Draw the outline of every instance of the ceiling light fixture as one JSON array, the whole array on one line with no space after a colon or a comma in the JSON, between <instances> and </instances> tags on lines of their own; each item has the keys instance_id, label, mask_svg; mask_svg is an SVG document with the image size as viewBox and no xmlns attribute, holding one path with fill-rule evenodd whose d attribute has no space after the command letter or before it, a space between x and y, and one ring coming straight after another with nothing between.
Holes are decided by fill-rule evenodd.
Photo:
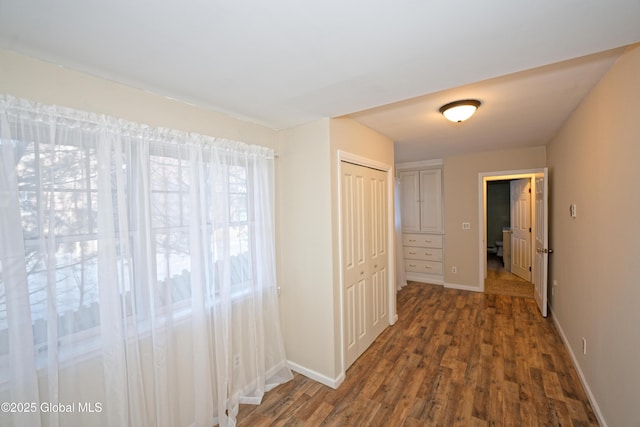
<instances>
[{"instance_id":1,"label":"ceiling light fixture","mask_svg":"<svg viewBox=\"0 0 640 427\"><path fill-rule=\"evenodd\" d=\"M439 110L444 116L444 117L453 122L461 122L466 120L472 116L481 104L481 102L477 100L471 99L466 100L461 100L453 102L447 104L442 106Z\"/></svg>"}]
</instances>

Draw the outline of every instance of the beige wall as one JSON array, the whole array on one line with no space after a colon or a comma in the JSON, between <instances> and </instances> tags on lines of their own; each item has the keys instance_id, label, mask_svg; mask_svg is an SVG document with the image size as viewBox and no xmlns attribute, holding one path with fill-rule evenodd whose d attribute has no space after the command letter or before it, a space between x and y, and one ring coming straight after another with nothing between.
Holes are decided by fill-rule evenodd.
<instances>
[{"instance_id":1,"label":"beige wall","mask_svg":"<svg viewBox=\"0 0 640 427\"><path fill-rule=\"evenodd\" d=\"M640 426L640 410L638 402L640 395L640 227L637 222L640 217L640 105L640 44L625 52L580 105L548 147L548 164L550 169L551 229L550 243L555 252L551 257L551 281L558 281L551 300L553 314L570 348L606 423L611 426ZM575 202L578 216L570 219L568 207ZM587 354L583 355L581 339L587 338Z\"/></svg>"},{"instance_id":2,"label":"beige wall","mask_svg":"<svg viewBox=\"0 0 640 427\"><path fill-rule=\"evenodd\" d=\"M277 163L279 172L278 233L279 239L278 264L282 320L287 359L295 364L297 369L304 368L330 379L336 378L338 369L335 358L336 349L335 330L332 243L332 228L329 123L329 119L324 119L280 132L280 145Z\"/></svg>"},{"instance_id":3,"label":"beige wall","mask_svg":"<svg viewBox=\"0 0 640 427\"><path fill-rule=\"evenodd\" d=\"M119 84L0 49L0 93L7 94L46 104L54 104L91 112L101 113L157 127L165 127L217 137L277 148L277 132L266 127L232 118L223 114L197 107L161 96Z\"/></svg>"},{"instance_id":4,"label":"beige wall","mask_svg":"<svg viewBox=\"0 0 640 427\"><path fill-rule=\"evenodd\" d=\"M280 132L279 166L279 267L284 331L287 356L297 370L327 384L338 384L343 374L340 287L338 184L338 149L390 166L393 166L393 141L349 119L324 119Z\"/></svg>"},{"instance_id":5,"label":"beige wall","mask_svg":"<svg viewBox=\"0 0 640 427\"><path fill-rule=\"evenodd\" d=\"M479 227L483 226L479 217L479 192L478 177L480 173L533 169L546 167L546 147L533 147L520 149L486 152L445 158L443 168L445 239L444 248L445 268L445 285L480 289L479 276L480 248ZM462 222L469 222L472 227L468 230L462 230ZM457 266L457 273L451 273L451 266Z\"/></svg>"}]
</instances>

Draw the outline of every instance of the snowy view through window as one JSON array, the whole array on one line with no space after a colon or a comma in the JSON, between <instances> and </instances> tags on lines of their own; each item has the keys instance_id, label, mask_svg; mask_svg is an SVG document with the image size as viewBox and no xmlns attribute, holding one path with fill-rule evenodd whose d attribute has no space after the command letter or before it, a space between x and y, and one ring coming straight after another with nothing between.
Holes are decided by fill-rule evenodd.
<instances>
[{"instance_id":1,"label":"snowy view through window","mask_svg":"<svg viewBox=\"0 0 640 427\"><path fill-rule=\"evenodd\" d=\"M139 270L149 268L155 270L155 283L133 291L138 292L155 292L156 307L179 304L191 297L191 276L190 235L193 226L203 234L211 249L212 259L206 260L211 275L222 274L219 262L227 252L232 260L223 270L231 277L231 282L239 291L251 275L248 258L249 224L247 189L247 169L241 165L224 167L215 173L214 183L207 191L191 188L186 151L174 150L149 156L147 184L139 173L130 173L131 164L123 164L124 182L115 182L118 174L112 173L112 188L124 186L125 194L119 194L113 189L113 221L118 237L117 251L119 283L99 285L119 286L124 317L132 313L131 284L139 277L150 277L154 275L137 274ZM98 167L114 168L114 165L98 165L95 144L80 146L17 142L16 167L24 242L25 261L35 345L46 346L47 326L47 310L55 309L58 316L58 338L90 330L99 326L98 254L100 250L98 218ZM220 192L228 203L211 206L206 218L194 225L189 203L190 191L201 191L210 202L213 193ZM5 289L0 271L0 340L8 340L7 311ZM141 246L138 238L150 224L151 253ZM144 316L145 308L135 309L137 316ZM120 230L121 224L127 224L128 230ZM216 291L215 286L210 291L213 296ZM123 238L129 243L123 246Z\"/></svg>"}]
</instances>

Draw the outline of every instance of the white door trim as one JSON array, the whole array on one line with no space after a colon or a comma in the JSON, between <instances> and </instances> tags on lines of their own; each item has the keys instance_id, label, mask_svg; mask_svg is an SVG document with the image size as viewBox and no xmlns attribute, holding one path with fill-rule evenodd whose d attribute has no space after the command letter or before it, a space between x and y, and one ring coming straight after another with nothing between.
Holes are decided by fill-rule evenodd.
<instances>
[{"instance_id":1,"label":"white door trim","mask_svg":"<svg viewBox=\"0 0 640 427\"><path fill-rule=\"evenodd\" d=\"M534 224L534 242L533 246L535 250L533 253L534 267L532 280L535 286L534 297L541 313L543 317L547 317L548 309L548 268L549 262L548 258L549 254L548 235L549 228L548 213L548 183L549 181L548 168L545 168L544 173L538 174L532 180L534 184L532 193L534 197L533 202Z\"/></svg>"},{"instance_id":2,"label":"white door trim","mask_svg":"<svg viewBox=\"0 0 640 427\"><path fill-rule=\"evenodd\" d=\"M341 239L343 227L342 220L342 163L343 161L387 172L387 236L388 276L387 280L388 286L388 297L389 305L388 309L390 325L394 325L398 318L396 311L395 274L395 234L394 211L394 175L393 166L371 159L341 150L337 150L337 168L336 166L338 194L338 227L339 277L340 323L341 373L344 378L345 373L345 343L344 328L345 324L344 313L344 282L342 269L343 261L342 244Z\"/></svg>"},{"instance_id":3,"label":"white door trim","mask_svg":"<svg viewBox=\"0 0 640 427\"><path fill-rule=\"evenodd\" d=\"M527 178L534 181L536 174L544 172L545 168L537 168L535 169L513 170L505 171L483 172L478 174L478 184L479 204L478 223L482 225L479 228L479 287L481 292L484 292L484 284L487 272L486 271L487 246L486 243L487 236L486 223L486 209L487 207L486 182L491 181ZM532 238L532 245L535 245L535 240ZM535 247L532 247L532 254L535 250ZM532 258L532 264L536 260ZM535 268L534 264L531 269Z\"/></svg>"}]
</instances>

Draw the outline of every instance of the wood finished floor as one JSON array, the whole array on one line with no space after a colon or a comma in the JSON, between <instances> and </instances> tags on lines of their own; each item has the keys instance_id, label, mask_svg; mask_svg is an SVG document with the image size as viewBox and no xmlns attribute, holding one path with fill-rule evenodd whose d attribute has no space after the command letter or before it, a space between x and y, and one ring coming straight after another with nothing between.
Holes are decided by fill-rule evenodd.
<instances>
[{"instance_id":1,"label":"wood finished floor","mask_svg":"<svg viewBox=\"0 0 640 427\"><path fill-rule=\"evenodd\" d=\"M296 373L293 380L267 393L260 406L242 405L238 417L238 426L401 426L598 426L597 421L564 346L551 320L541 317L532 298L467 292L430 285L411 283L398 294L398 322L384 331L372 345L348 370L343 384L336 391Z\"/></svg>"},{"instance_id":2,"label":"wood finished floor","mask_svg":"<svg viewBox=\"0 0 640 427\"><path fill-rule=\"evenodd\" d=\"M534 293L534 287L533 283L527 281L508 271L502 264L502 259L494 255L488 255L487 262L487 276L485 280L485 293L498 294L526 297L533 297Z\"/></svg>"}]
</instances>

